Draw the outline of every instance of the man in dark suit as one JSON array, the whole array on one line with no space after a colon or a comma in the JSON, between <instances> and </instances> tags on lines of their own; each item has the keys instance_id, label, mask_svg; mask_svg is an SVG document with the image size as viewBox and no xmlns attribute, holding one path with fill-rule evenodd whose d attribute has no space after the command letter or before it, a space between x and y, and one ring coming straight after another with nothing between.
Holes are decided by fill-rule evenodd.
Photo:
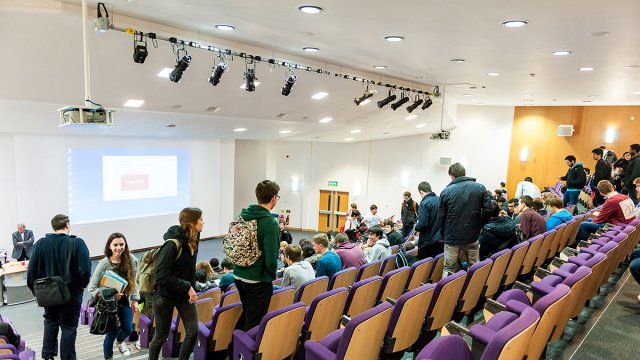
<instances>
[{"instance_id":1,"label":"man in dark suit","mask_svg":"<svg viewBox=\"0 0 640 360\"><path fill-rule=\"evenodd\" d=\"M12 258L22 261L29 260L34 242L34 236L32 231L25 228L25 224L17 224L17 231L12 234L13 248Z\"/></svg>"}]
</instances>

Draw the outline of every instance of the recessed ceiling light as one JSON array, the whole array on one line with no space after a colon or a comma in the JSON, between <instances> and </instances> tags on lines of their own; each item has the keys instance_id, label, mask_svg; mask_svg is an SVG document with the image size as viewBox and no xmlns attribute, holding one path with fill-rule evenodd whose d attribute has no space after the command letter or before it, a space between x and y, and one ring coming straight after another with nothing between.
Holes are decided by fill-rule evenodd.
<instances>
[{"instance_id":1,"label":"recessed ceiling light","mask_svg":"<svg viewBox=\"0 0 640 360\"><path fill-rule=\"evenodd\" d=\"M287 134L291 133L291 130L283 130L279 131L279 134Z\"/></svg>"},{"instance_id":2,"label":"recessed ceiling light","mask_svg":"<svg viewBox=\"0 0 640 360\"><path fill-rule=\"evenodd\" d=\"M631 92L631 95L640 95L640 91L633 91L635 92Z\"/></svg>"},{"instance_id":3,"label":"recessed ceiling light","mask_svg":"<svg viewBox=\"0 0 640 360\"><path fill-rule=\"evenodd\" d=\"M533 100L524 100L525 103L529 103L533 102Z\"/></svg>"},{"instance_id":4,"label":"recessed ceiling light","mask_svg":"<svg viewBox=\"0 0 640 360\"><path fill-rule=\"evenodd\" d=\"M346 141L351 141L355 139L352 137L347 138L343 139Z\"/></svg>"},{"instance_id":5,"label":"recessed ceiling light","mask_svg":"<svg viewBox=\"0 0 640 360\"><path fill-rule=\"evenodd\" d=\"M424 123L419 123L421 124L417 124L416 127L417 128L421 128L426 126L426 124Z\"/></svg>"},{"instance_id":6,"label":"recessed ceiling light","mask_svg":"<svg viewBox=\"0 0 640 360\"><path fill-rule=\"evenodd\" d=\"M479 102L479 100L477 99L473 99L470 101L475 102Z\"/></svg>"},{"instance_id":7,"label":"recessed ceiling light","mask_svg":"<svg viewBox=\"0 0 640 360\"><path fill-rule=\"evenodd\" d=\"M305 13L310 14L317 14L323 11L324 9L321 7L313 5L303 5L298 7L298 10Z\"/></svg>"},{"instance_id":8,"label":"recessed ceiling light","mask_svg":"<svg viewBox=\"0 0 640 360\"><path fill-rule=\"evenodd\" d=\"M525 94L522 96L527 97L531 97L534 95L530 94Z\"/></svg>"},{"instance_id":9,"label":"recessed ceiling light","mask_svg":"<svg viewBox=\"0 0 640 360\"><path fill-rule=\"evenodd\" d=\"M391 36L385 36L384 39L390 42L399 42L405 39L403 38L405 37L393 35Z\"/></svg>"},{"instance_id":10,"label":"recessed ceiling light","mask_svg":"<svg viewBox=\"0 0 640 360\"><path fill-rule=\"evenodd\" d=\"M595 69L592 67L582 67L578 69L579 71L586 72L592 71Z\"/></svg>"},{"instance_id":11,"label":"recessed ceiling light","mask_svg":"<svg viewBox=\"0 0 640 360\"><path fill-rule=\"evenodd\" d=\"M584 100L581 102L586 103L590 103L593 101L589 100Z\"/></svg>"},{"instance_id":12,"label":"recessed ceiling light","mask_svg":"<svg viewBox=\"0 0 640 360\"><path fill-rule=\"evenodd\" d=\"M568 55L572 53L572 51L566 50L560 50L552 52L553 55L558 56L564 56Z\"/></svg>"},{"instance_id":13,"label":"recessed ceiling light","mask_svg":"<svg viewBox=\"0 0 640 360\"><path fill-rule=\"evenodd\" d=\"M453 58L455 59L451 59L448 61L455 63L463 63L467 60L459 58Z\"/></svg>"},{"instance_id":14,"label":"recessed ceiling light","mask_svg":"<svg viewBox=\"0 0 640 360\"><path fill-rule=\"evenodd\" d=\"M175 69L172 68L163 68L157 75L158 77L169 78L170 73Z\"/></svg>"},{"instance_id":15,"label":"recessed ceiling light","mask_svg":"<svg viewBox=\"0 0 640 360\"><path fill-rule=\"evenodd\" d=\"M589 95L589 98L594 98L598 97L598 95Z\"/></svg>"},{"instance_id":16,"label":"recessed ceiling light","mask_svg":"<svg viewBox=\"0 0 640 360\"><path fill-rule=\"evenodd\" d=\"M376 65L378 66L373 66L374 69L386 69L387 67L388 66L380 65Z\"/></svg>"},{"instance_id":17,"label":"recessed ceiling light","mask_svg":"<svg viewBox=\"0 0 640 360\"><path fill-rule=\"evenodd\" d=\"M355 130L351 130L350 133L352 134L356 134L361 132L361 130L357 129Z\"/></svg>"},{"instance_id":18,"label":"recessed ceiling light","mask_svg":"<svg viewBox=\"0 0 640 360\"><path fill-rule=\"evenodd\" d=\"M247 131L247 128L236 128L232 130L235 132L242 132Z\"/></svg>"},{"instance_id":19,"label":"recessed ceiling light","mask_svg":"<svg viewBox=\"0 0 640 360\"><path fill-rule=\"evenodd\" d=\"M498 76L501 74L497 72L490 72L486 74L489 76Z\"/></svg>"},{"instance_id":20,"label":"recessed ceiling light","mask_svg":"<svg viewBox=\"0 0 640 360\"><path fill-rule=\"evenodd\" d=\"M596 37L604 37L609 35L611 33L607 32L595 32L597 33L592 33L591 36Z\"/></svg>"},{"instance_id":21,"label":"recessed ceiling light","mask_svg":"<svg viewBox=\"0 0 640 360\"><path fill-rule=\"evenodd\" d=\"M236 29L234 26L225 24L218 24L220 25L215 25L215 29L216 27L218 30L227 31L232 31Z\"/></svg>"},{"instance_id":22,"label":"recessed ceiling light","mask_svg":"<svg viewBox=\"0 0 640 360\"><path fill-rule=\"evenodd\" d=\"M501 24L505 27L511 28L515 28L522 27L528 24L527 21L521 20L512 20L510 21L506 21Z\"/></svg>"},{"instance_id":23,"label":"recessed ceiling light","mask_svg":"<svg viewBox=\"0 0 640 360\"><path fill-rule=\"evenodd\" d=\"M144 102L144 100L141 100L131 99L129 100L123 104L123 106L136 108L141 106Z\"/></svg>"},{"instance_id":24,"label":"recessed ceiling light","mask_svg":"<svg viewBox=\"0 0 640 360\"><path fill-rule=\"evenodd\" d=\"M408 116L404 119L407 120L409 121L414 119L418 117L417 115L413 114Z\"/></svg>"},{"instance_id":25,"label":"recessed ceiling light","mask_svg":"<svg viewBox=\"0 0 640 360\"><path fill-rule=\"evenodd\" d=\"M326 92L318 92L312 96L312 98L318 100L322 99L328 95L328 93Z\"/></svg>"},{"instance_id":26,"label":"recessed ceiling light","mask_svg":"<svg viewBox=\"0 0 640 360\"><path fill-rule=\"evenodd\" d=\"M628 66L624 66L624 68L631 69L635 69L640 68L640 65L626 65Z\"/></svg>"},{"instance_id":27,"label":"recessed ceiling light","mask_svg":"<svg viewBox=\"0 0 640 360\"><path fill-rule=\"evenodd\" d=\"M260 85L261 83L259 81L255 81L254 84L256 87ZM241 89L245 89L246 87L246 83L243 83L240 87Z\"/></svg>"},{"instance_id":28,"label":"recessed ceiling light","mask_svg":"<svg viewBox=\"0 0 640 360\"><path fill-rule=\"evenodd\" d=\"M303 50L306 52L314 53L319 51L319 48L313 47L303 47Z\"/></svg>"},{"instance_id":29,"label":"recessed ceiling light","mask_svg":"<svg viewBox=\"0 0 640 360\"><path fill-rule=\"evenodd\" d=\"M365 105L371 102L371 99L365 99L365 100L361 102L359 106Z\"/></svg>"},{"instance_id":30,"label":"recessed ceiling light","mask_svg":"<svg viewBox=\"0 0 640 360\"><path fill-rule=\"evenodd\" d=\"M471 94L463 94L464 97L470 97L473 95Z\"/></svg>"},{"instance_id":31,"label":"recessed ceiling light","mask_svg":"<svg viewBox=\"0 0 640 360\"><path fill-rule=\"evenodd\" d=\"M486 104L483 103L478 103L475 105L482 106Z\"/></svg>"},{"instance_id":32,"label":"recessed ceiling light","mask_svg":"<svg viewBox=\"0 0 640 360\"><path fill-rule=\"evenodd\" d=\"M322 123L327 123L332 121L334 119L330 117L326 117L321 119L317 122Z\"/></svg>"}]
</instances>

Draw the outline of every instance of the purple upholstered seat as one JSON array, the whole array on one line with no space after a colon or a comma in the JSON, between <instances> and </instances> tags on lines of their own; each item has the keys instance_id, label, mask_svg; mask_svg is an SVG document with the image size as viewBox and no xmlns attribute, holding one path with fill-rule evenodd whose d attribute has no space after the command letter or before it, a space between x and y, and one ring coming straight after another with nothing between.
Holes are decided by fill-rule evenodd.
<instances>
[{"instance_id":1,"label":"purple upholstered seat","mask_svg":"<svg viewBox=\"0 0 640 360\"><path fill-rule=\"evenodd\" d=\"M490 272L492 264L492 259L486 259L474 264L467 270L467 276L459 298L458 305L455 311L466 315L477 305Z\"/></svg>"},{"instance_id":2,"label":"purple upholstered seat","mask_svg":"<svg viewBox=\"0 0 640 360\"><path fill-rule=\"evenodd\" d=\"M481 359L486 360L499 358L504 350L508 350L510 354L506 354L505 358L521 359L526 351L526 343L533 332L534 328L540 317L537 311L530 307L523 309L522 313L518 316L509 312L502 312L497 314L484 325L475 325L469 330L473 339L475 349L477 343L484 345L484 350ZM508 349L505 349L505 345L517 337L523 343L517 344L513 343Z\"/></svg>"},{"instance_id":3,"label":"purple upholstered seat","mask_svg":"<svg viewBox=\"0 0 640 360\"><path fill-rule=\"evenodd\" d=\"M306 359L311 360L334 360L346 358L348 353L352 356L361 356L361 358L377 358L381 349L371 344L381 344L384 336L384 332L391 316L392 307L389 303L385 302L354 317L349 321L345 328L336 330L320 341L321 342L309 341L305 342ZM385 324L383 329L378 329L378 323ZM370 326L367 331L360 326ZM362 338L363 334L369 336L366 340ZM352 339L354 343L353 348L351 345ZM354 347L358 344L358 348Z\"/></svg>"},{"instance_id":4,"label":"purple upholstered seat","mask_svg":"<svg viewBox=\"0 0 640 360\"><path fill-rule=\"evenodd\" d=\"M263 340L269 343L268 348L276 353L280 353L279 358L284 358L293 354L297 341L297 337L300 333L304 316L305 307L304 303L299 302L271 312L264 316L259 325L246 332L241 330L235 330L233 334L233 359L238 359L241 357L246 360L253 360L259 354ZM285 324L281 324L281 317L292 318ZM291 337L293 337L293 346L291 347ZM274 326L268 327L270 323L276 324ZM290 346L284 346L285 343Z\"/></svg>"},{"instance_id":5,"label":"purple upholstered seat","mask_svg":"<svg viewBox=\"0 0 640 360\"><path fill-rule=\"evenodd\" d=\"M416 357L416 360L449 360L453 359L458 360L472 360L471 353L466 343L462 337L457 335L451 335L449 336L442 336L432 341L426 346L420 352Z\"/></svg>"},{"instance_id":6,"label":"purple upholstered seat","mask_svg":"<svg viewBox=\"0 0 640 360\"><path fill-rule=\"evenodd\" d=\"M416 288L422 284L427 283L431 270L433 266L433 258L429 257L424 259L416 261L410 268L409 276L406 287L408 290L412 290Z\"/></svg>"},{"instance_id":7,"label":"purple upholstered seat","mask_svg":"<svg viewBox=\"0 0 640 360\"><path fill-rule=\"evenodd\" d=\"M301 301L306 304L310 304L313 299L318 295L326 291L330 279L326 276L321 276L310 280L302 284L295 294L294 302L299 302Z\"/></svg>"},{"instance_id":8,"label":"purple upholstered seat","mask_svg":"<svg viewBox=\"0 0 640 360\"><path fill-rule=\"evenodd\" d=\"M358 311L354 312L352 309L352 303L359 301L366 301L366 304L355 304L356 307L360 309L370 309L375 305L375 301L379 290L379 286L375 289L375 293L371 296L367 296L363 297L358 295L363 294L362 289L363 288L370 286L376 281L379 285L383 279L381 277L376 275L376 276L357 282L352 286L349 292L345 306L344 313L349 316L354 316L358 314L363 311Z\"/></svg>"},{"instance_id":9,"label":"purple upholstered seat","mask_svg":"<svg viewBox=\"0 0 640 360\"><path fill-rule=\"evenodd\" d=\"M353 285L355 281L357 273L356 269L354 267L350 267L337 272L331 277L328 287L328 290L330 290L341 287L345 287Z\"/></svg>"}]
</instances>

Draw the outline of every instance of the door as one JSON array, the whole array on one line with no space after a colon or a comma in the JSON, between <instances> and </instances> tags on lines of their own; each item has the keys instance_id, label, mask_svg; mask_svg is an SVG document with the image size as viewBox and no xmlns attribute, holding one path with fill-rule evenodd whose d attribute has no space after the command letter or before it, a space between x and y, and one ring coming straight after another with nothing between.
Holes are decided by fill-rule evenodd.
<instances>
[{"instance_id":1,"label":"door","mask_svg":"<svg viewBox=\"0 0 640 360\"><path fill-rule=\"evenodd\" d=\"M345 192L326 190L320 190L319 199L318 226L318 232L326 232L332 230L338 231L344 224L348 210L349 204L348 205L349 193Z\"/></svg>"}]
</instances>

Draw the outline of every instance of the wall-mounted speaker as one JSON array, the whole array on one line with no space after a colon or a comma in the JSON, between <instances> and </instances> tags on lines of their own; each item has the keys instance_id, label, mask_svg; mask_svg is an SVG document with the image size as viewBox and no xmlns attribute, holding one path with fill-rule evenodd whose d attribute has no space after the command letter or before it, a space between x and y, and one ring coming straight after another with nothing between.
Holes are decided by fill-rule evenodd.
<instances>
[{"instance_id":1,"label":"wall-mounted speaker","mask_svg":"<svg viewBox=\"0 0 640 360\"><path fill-rule=\"evenodd\" d=\"M558 125L557 130L557 136L572 136L574 131L573 125Z\"/></svg>"}]
</instances>

